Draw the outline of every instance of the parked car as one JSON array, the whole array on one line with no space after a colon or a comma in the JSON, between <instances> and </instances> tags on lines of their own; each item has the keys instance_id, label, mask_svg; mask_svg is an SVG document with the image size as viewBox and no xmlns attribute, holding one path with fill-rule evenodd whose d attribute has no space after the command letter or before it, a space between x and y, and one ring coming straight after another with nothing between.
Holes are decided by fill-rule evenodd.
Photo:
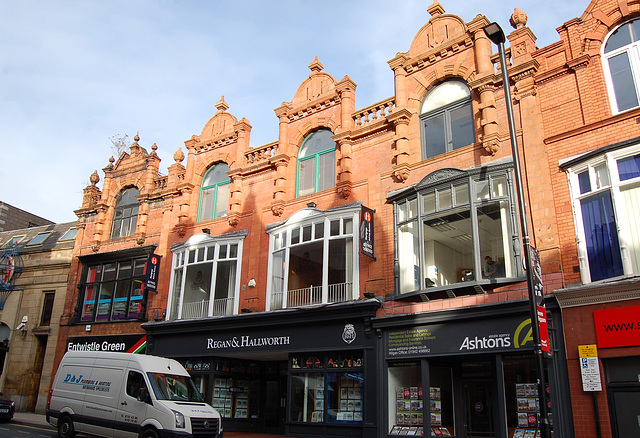
<instances>
[{"instance_id":1,"label":"parked car","mask_svg":"<svg viewBox=\"0 0 640 438\"><path fill-rule=\"evenodd\" d=\"M15 410L15 403L7 397L0 393L0 421L6 422L11 420L14 414Z\"/></svg>"}]
</instances>

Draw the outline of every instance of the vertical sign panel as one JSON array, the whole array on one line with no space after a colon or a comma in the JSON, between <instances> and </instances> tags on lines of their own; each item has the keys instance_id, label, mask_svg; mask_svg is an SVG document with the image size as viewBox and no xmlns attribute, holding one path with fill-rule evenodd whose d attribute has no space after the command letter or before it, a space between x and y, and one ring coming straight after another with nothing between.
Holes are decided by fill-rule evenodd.
<instances>
[{"instance_id":1,"label":"vertical sign panel","mask_svg":"<svg viewBox=\"0 0 640 438\"><path fill-rule=\"evenodd\" d=\"M145 282L145 286L146 290L151 290L157 292L157 285L158 281L159 271L161 256L153 254L151 254L148 259L146 267Z\"/></svg>"},{"instance_id":2,"label":"vertical sign panel","mask_svg":"<svg viewBox=\"0 0 640 438\"><path fill-rule=\"evenodd\" d=\"M360 247L361 253L375 259L374 248L374 223L373 214L375 211L363 206L362 205L360 219Z\"/></svg>"}]
</instances>

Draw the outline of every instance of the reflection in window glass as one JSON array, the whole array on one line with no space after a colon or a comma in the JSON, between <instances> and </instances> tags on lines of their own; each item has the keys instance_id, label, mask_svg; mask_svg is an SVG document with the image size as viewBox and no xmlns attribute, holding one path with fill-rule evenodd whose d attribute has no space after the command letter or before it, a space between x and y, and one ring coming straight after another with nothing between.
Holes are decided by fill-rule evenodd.
<instances>
[{"instance_id":1,"label":"reflection in window glass","mask_svg":"<svg viewBox=\"0 0 640 438\"><path fill-rule=\"evenodd\" d=\"M403 225L398 228L398 254L400 270L399 276L400 284L400 292L403 293L420 289L419 245L419 240L416 220Z\"/></svg>"},{"instance_id":2,"label":"reflection in window glass","mask_svg":"<svg viewBox=\"0 0 640 438\"><path fill-rule=\"evenodd\" d=\"M200 191L200 198L198 218L199 221L205 221L226 216L228 214L230 190L230 179L228 175L230 168L226 163L218 163L209 169L203 178Z\"/></svg>"},{"instance_id":3,"label":"reflection in window glass","mask_svg":"<svg viewBox=\"0 0 640 438\"><path fill-rule=\"evenodd\" d=\"M325 378L323 373L292 373L290 378L291 388L291 398L289 406L290 416L290 420L294 422L323 422L325 409Z\"/></svg>"},{"instance_id":4,"label":"reflection in window glass","mask_svg":"<svg viewBox=\"0 0 640 438\"><path fill-rule=\"evenodd\" d=\"M331 188L335 186L335 142L332 137L333 133L327 129L319 129L306 137L301 146L298 155L298 162L297 197L304 196L313 193Z\"/></svg>"},{"instance_id":5,"label":"reflection in window glass","mask_svg":"<svg viewBox=\"0 0 640 438\"><path fill-rule=\"evenodd\" d=\"M344 423L362 423L363 419L363 404L362 391L364 378L362 373L333 373L328 375L329 388L327 412L329 422Z\"/></svg>"},{"instance_id":6,"label":"reflection in window glass","mask_svg":"<svg viewBox=\"0 0 640 438\"><path fill-rule=\"evenodd\" d=\"M640 19L636 19L624 24L611 34L605 44L604 56L611 84L613 88L614 106L614 112L620 112L639 106L640 64Z\"/></svg>"}]
</instances>

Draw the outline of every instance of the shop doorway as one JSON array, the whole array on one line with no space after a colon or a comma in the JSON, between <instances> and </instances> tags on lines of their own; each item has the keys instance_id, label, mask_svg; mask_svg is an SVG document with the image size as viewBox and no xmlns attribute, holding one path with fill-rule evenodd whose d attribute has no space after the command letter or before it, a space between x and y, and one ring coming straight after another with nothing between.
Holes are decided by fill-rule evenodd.
<instances>
[{"instance_id":1,"label":"shop doorway","mask_svg":"<svg viewBox=\"0 0 640 438\"><path fill-rule=\"evenodd\" d=\"M611 417L613 437L616 438L635 437L640 436L640 382L638 382L638 375L640 375L640 357L625 357L623 358L617 358L605 359L605 368L607 379L607 386Z\"/></svg>"},{"instance_id":2,"label":"shop doorway","mask_svg":"<svg viewBox=\"0 0 640 438\"><path fill-rule=\"evenodd\" d=\"M461 372L462 398L464 417L464 437L475 438L495 437L496 423L494 408L497 404L495 366L493 360L485 360L481 361L466 361L461 364Z\"/></svg>"},{"instance_id":3,"label":"shop doorway","mask_svg":"<svg viewBox=\"0 0 640 438\"><path fill-rule=\"evenodd\" d=\"M286 411L287 379L287 361L280 362L267 363L265 373L265 379L263 383L264 398L263 403L263 413L262 432L276 434L284 434L285 429Z\"/></svg>"}]
</instances>

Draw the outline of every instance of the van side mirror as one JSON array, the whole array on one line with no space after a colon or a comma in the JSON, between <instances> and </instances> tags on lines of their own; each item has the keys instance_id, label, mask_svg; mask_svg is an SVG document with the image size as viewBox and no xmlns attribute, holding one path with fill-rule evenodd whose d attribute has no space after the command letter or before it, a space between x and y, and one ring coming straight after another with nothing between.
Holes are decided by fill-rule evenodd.
<instances>
[{"instance_id":1,"label":"van side mirror","mask_svg":"<svg viewBox=\"0 0 640 438\"><path fill-rule=\"evenodd\" d=\"M140 401L144 402L148 404L152 404L152 402L148 389L145 387L141 387L138 393L137 400Z\"/></svg>"}]
</instances>

